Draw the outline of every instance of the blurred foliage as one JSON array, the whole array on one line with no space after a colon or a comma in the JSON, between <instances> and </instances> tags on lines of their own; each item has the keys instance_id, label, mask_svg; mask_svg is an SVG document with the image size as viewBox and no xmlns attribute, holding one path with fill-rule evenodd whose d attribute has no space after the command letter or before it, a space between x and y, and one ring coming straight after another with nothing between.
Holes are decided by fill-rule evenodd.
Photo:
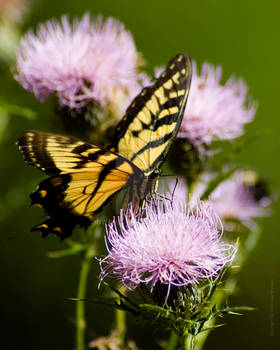
<instances>
[{"instance_id":1,"label":"blurred foliage","mask_svg":"<svg viewBox=\"0 0 280 350\"><path fill-rule=\"evenodd\" d=\"M19 24L18 30L23 32L31 27L35 28L39 22L67 13L73 16L80 16L88 10L93 15L113 16L120 19L133 34L137 46L147 61L147 71L151 73L154 66L162 64L180 51L186 51L200 64L204 61L223 65L225 81L232 72L244 78L250 88L250 92L259 103L256 120L247 127L248 136L255 135L259 130L268 129L272 130L257 137L238 153L238 162L255 169L271 183L272 190L277 191L280 181L279 173L280 163L272 158L280 152L278 97L280 72L279 25L280 2L270 0L264 1L203 0L197 1L179 0L172 2L165 0L130 2L124 0L97 2L89 0L71 1L62 0L58 2L44 0L30 1L29 12L23 23ZM29 195L43 175L36 170L25 165L14 143L22 130L33 129L61 132L63 126L55 117L53 100L42 104L35 100L32 95L23 90L13 78L12 73L13 68L6 59L0 61L0 137L1 170L0 204L2 276L1 299L2 335L1 343L2 349L72 349L74 332L73 317L76 302L67 299L75 296L80 262L78 256L61 259L49 259L46 252L64 247L65 243L60 243L53 236L43 240L35 233L28 233L29 229L44 216L39 209L28 207ZM231 305L253 305L257 310L237 318L225 318L228 325L211 334L207 348L224 349L225 343L228 349L249 349L276 348L279 343L278 325L276 317L279 306L279 269L277 261L280 240L277 215L265 219L263 235L258 246L241 275L240 288ZM113 320L110 311L98 305L90 305L87 310L88 318L88 341L104 334L108 334ZM159 347L151 338L161 339L161 335L129 318L128 324L130 335L141 349L158 349ZM88 296L95 298L98 294L97 285L98 263L93 259L88 291ZM11 240L20 233L24 235Z\"/></svg>"}]
</instances>

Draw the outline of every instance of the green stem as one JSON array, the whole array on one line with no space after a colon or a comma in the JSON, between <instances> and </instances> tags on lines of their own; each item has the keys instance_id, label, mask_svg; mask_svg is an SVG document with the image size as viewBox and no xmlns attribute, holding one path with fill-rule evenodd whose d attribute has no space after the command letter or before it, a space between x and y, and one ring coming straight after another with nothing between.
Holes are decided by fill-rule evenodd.
<instances>
[{"instance_id":1,"label":"green stem","mask_svg":"<svg viewBox=\"0 0 280 350\"><path fill-rule=\"evenodd\" d=\"M252 222L253 228L248 225L243 223L247 228L251 230L244 244L242 251L237 255L236 260L240 267L239 266L238 272L245 263L252 252L256 246L261 234L261 230L257 225ZM235 292L237 283L236 274L237 270L233 275L229 277L225 284L224 288L221 290L219 289L214 293L211 305L215 305L218 310L226 299ZM207 330L200 333L196 336L196 341L197 345L195 350L202 350L205 342L209 335L212 330ZM209 321L205 323L204 328L212 328L215 324L215 318L209 320Z\"/></svg>"},{"instance_id":2,"label":"green stem","mask_svg":"<svg viewBox=\"0 0 280 350\"><path fill-rule=\"evenodd\" d=\"M126 315L124 311L122 310L116 309L115 312L115 325L116 329L118 332L118 340L119 338L121 348L124 347L125 342L126 326ZM125 294L125 290L121 287L119 288L122 293Z\"/></svg>"},{"instance_id":3,"label":"green stem","mask_svg":"<svg viewBox=\"0 0 280 350\"><path fill-rule=\"evenodd\" d=\"M116 316L115 314L116 320L116 328L118 332L118 337L120 341L120 344L123 346L125 342L126 323L126 321L125 312L121 310L117 309L116 310Z\"/></svg>"},{"instance_id":4,"label":"green stem","mask_svg":"<svg viewBox=\"0 0 280 350\"><path fill-rule=\"evenodd\" d=\"M255 248L258 242L261 235L262 231L258 225L253 222L251 222L250 225L243 223L250 231L250 234L249 234L247 239L244 244L244 249L243 247L244 254L240 255L239 257L239 261L238 261L240 265L244 265L251 254Z\"/></svg>"},{"instance_id":5,"label":"green stem","mask_svg":"<svg viewBox=\"0 0 280 350\"><path fill-rule=\"evenodd\" d=\"M184 343L184 349L187 350L192 350L195 348L193 347L194 343L193 345L194 338L192 334L188 332L185 336Z\"/></svg>"},{"instance_id":6,"label":"green stem","mask_svg":"<svg viewBox=\"0 0 280 350\"><path fill-rule=\"evenodd\" d=\"M223 289L224 290L217 290L214 295L212 300L211 305L216 305L217 309L219 309L227 297L234 293L236 286L237 282L235 278L234 277L228 279ZM196 345L197 343L195 350L202 350L205 343L211 331L210 329L199 333L196 337ZM216 321L215 318L212 318L204 324L204 328L210 328L214 326Z\"/></svg>"},{"instance_id":7,"label":"green stem","mask_svg":"<svg viewBox=\"0 0 280 350\"><path fill-rule=\"evenodd\" d=\"M172 350L176 349L176 348L178 341L178 335L173 331L171 331L169 339L167 344L165 350Z\"/></svg>"},{"instance_id":8,"label":"green stem","mask_svg":"<svg viewBox=\"0 0 280 350\"><path fill-rule=\"evenodd\" d=\"M194 182L188 186L187 195L187 204L189 204L191 197L193 191L196 183ZM187 183L187 180L186 181Z\"/></svg>"},{"instance_id":9,"label":"green stem","mask_svg":"<svg viewBox=\"0 0 280 350\"><path fill-rule=\"evenodd\" d=\"M89 249L85 252L81 267L79 280L78 287L77 298L78 300L76 306L76 350L85 350L85 331L86 327L85 310L85 304L84 300L86 296L87 285L88 275L90 267L90 261L94 255L94 252L92 248L87 248Z\"/></svg>"}]
</instances>

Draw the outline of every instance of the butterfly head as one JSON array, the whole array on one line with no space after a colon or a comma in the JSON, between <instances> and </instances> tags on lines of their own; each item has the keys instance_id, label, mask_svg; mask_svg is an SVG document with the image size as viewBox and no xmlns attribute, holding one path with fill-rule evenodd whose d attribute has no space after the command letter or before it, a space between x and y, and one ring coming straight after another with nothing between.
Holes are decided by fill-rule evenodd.
<instances>
[{"instance_id":1,"label":"butterfly head","mask_svg":"<svg viewBox=\"0 0 280 350\"><path fill-rule=\"evenodd\" d=\"M157 168L149 175L149 179L156 180L160 178L161 174L161 170L158 168Z\"/></svg>"}]
</instances>

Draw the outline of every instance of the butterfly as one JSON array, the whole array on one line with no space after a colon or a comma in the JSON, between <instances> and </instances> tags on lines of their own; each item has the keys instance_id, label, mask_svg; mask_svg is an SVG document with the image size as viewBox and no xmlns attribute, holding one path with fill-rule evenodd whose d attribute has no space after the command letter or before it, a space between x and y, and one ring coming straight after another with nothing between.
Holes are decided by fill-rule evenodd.
<instances>
[{"instance_id":1,"label":"butterfly","mask_svg":"<svg viewBox=\"0 0 280 350\"><path fill-rule=\"evenodd\" d=\"M63 239L71 235L73 230L77 226L87 228L110 199L120 190L127 189L126 203L131 201L137 205L144 200L147 194L154 191L156 181L160 174L160 168L177 133L181 123L186 104L191 82L191 62L188 54L182 53L172 59L153 85L144 88L138 96L134 99L116 128L112 144L108 149L93 145L71 136L67 136L37 131L27 131L22 133L18 140L18 146L26 162L46 173L49 177L42 181L34 192L30 195L32 204L43 208L48 216L46 220L30 230L39 231L44 237L52 233Z\"/></svg>"}]
</instances>

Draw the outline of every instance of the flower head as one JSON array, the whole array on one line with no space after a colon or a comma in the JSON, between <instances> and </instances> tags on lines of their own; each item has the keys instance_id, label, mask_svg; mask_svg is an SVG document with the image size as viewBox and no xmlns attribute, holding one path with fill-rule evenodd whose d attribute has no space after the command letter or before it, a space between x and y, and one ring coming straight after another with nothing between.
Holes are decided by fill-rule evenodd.
<instances>
[{"instance_id":1,"label":"flower head","mask_svg":"<svg viewBox=\"0 0 280 350\"><path fill-rule=\"evenodd\" d=\"M266 189L257 177L256 174L250 171L236 171L231 178L221 183L212 194L210 198L212 200L214 208L221 218L226 219L232 219L236 218L242 220L247 220L254 217L260 217L268 214L268 207L271 201L270 200Z\"/></svg>"},{"instance_id":2,"label":"flower head","mask_svg":"<svg viewBox=\"0 0 280 350\"><path fill-rule=\"evenodd\" d=\"M247 103L247 87L242 79L237 80L232 75L224 85L221 84L222 70L220 66L216 68L210 64L204 63L199 76L195 62L193 62L193 74L191 87L187 105L179 133L178 137L187 138L189 142L196 146L200 146L203 144L209 145L213 140L219 140L232 139L240 136L243 132L244 124L249 122L253 119L257 105L253 103Z\"/></svg>"},{"instance_id":3,"label":"flower head","mask_svg":"<svg viewBox=\"0 0 280 350\"><path fill-rule=\"evenodd\" d=\"M24 0L0 0L0 14L1 20L20 22L21 21L23 16L26 11L27 7L27 2Z\"/></svg>"},{"instance_id":4,"label":"flower head","mask_svg":"<svg viewBox=\"0 0 280 350\"><path fill-rule=\"evenodd\" d=\"M265 181L261 179L252 171L244 171L238 170L228 179L219 184L210 195L209 198L214 210L222 220L235 219L244 220L248 220L254 217L261 217L269 214L269 206L271 202ZM204 173L201 177L201 181L196 184L190 196L190 206L193 207L200 198L206 188L208 183L214 178L214 174ZM176 190L175 195L180 196L187 192L187 187L182 177L180 178ZM166 186L169 190L174 187L174 182L170 181Z\"/></svg>"},{"instance_id":5,"label":"flower head","mask_svg":"<svg viewBox=\"0 0 280 350\"><path fill-rule=\"evenodd\" d=\"M130 207L128 213L124 213L107 226L107 242L108 256L101 261L101 280L110 273L116 276L127 287L132 289L141 283L149 284L151 291L157 283L170 286L185 286L191 283L198 283L200 279L217 277L220 270L233 259L235 249L231 245L220 242L221 235L218 229L219 219L208 204L201 202L191 211L187 210L185 205L182 201L174 202L167 200L152 199L146 206L145 210L146 216L139 221ZM130 224L128 225L128 216Z\"/></svg>"},{"instance_id":6,"label":"flower head","mask_svg":"<svg viewBox=\"0 0 280 350\"><path fill-rule=\"evenodd\" d=\"M43 101L53 93L57 94L60 104L74 108L80 108L92 101L104 104L112 104L118 95L123 113L129 102L139 91L141 87L138 80L140 76L137 70L141 61L140 57L136 50L132 36L119 21L109 18L103 22L101 16L92 22L88 13L82 18L79 22L76 18L72 25L66 16L62 17L60 22L53 20L39 26L36 35L30 30L22 39L18 49L17 56L16 73L15 77L24 88L34 93L37 98Z\"/></svg>"}]
</instances>

